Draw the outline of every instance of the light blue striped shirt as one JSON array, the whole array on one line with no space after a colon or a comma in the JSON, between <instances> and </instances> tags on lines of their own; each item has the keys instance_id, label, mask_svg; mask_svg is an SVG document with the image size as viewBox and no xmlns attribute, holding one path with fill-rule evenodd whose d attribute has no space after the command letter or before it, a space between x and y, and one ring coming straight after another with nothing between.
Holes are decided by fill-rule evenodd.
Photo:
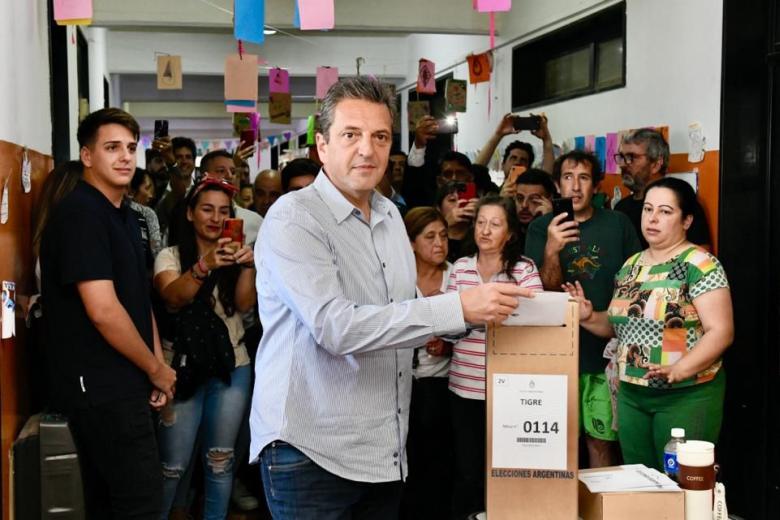
<instances>
[{"instance_id":1,"label":"light blue striped shirt","mask_svg":"<svg viewBox=\"0 0 780 520\"><path fill-rule=\"evenodd\" d=\"M264 332L257 355L255 383L250 420L252 434L250 460L256 459L265 446L275 440L285 441L299 449L325 470L347 479L366 482L386 482L406 478L405 454L412 375L412 350L434 336L463 332L464 320L458 293L414 300L416 277L415 261L400 213L391 201L377 193L372 194L370 224L322 172L310 187L281 197L269 210L255 248L259 310Z\"/></svg>"}]
</instances>

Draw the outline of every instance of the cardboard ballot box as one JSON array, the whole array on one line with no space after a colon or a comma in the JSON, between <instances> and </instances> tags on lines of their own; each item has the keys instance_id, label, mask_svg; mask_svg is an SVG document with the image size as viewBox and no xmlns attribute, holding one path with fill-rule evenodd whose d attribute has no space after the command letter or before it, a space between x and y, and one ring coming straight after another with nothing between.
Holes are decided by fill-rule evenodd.
<instances>
[{"instance_id":1,"label":"cardboard ballot box","mask_svg":"<svg viewBox=\"0 0 780 520\"><path fill-rule=\"evenodd\" d=\"M579 410L578 353L579 325L577 304L551 295L557 302L558 324L545 326L513 326L511 317L504 326L488 327L486 342L487 432L487 468L486 491L487 517L491 520L577 520L577 485ZM523 315L524 311L518 307L518 314Z\"/></svg>"},{"instance_id":2,"label":"cardboard ballot box","mask_svg":"<svg viewBox=\"0 0 780 520\"><path fill-rule=\"evenodd\" d=\"M579 482L579 515L584 520L684 520L685 516L684 494L683 490L646 492L638 491L627 491L600 493L590 491L585 483ZM581 470L582 474L615 470L614 467Z\"/></svg>"}]
</instances>

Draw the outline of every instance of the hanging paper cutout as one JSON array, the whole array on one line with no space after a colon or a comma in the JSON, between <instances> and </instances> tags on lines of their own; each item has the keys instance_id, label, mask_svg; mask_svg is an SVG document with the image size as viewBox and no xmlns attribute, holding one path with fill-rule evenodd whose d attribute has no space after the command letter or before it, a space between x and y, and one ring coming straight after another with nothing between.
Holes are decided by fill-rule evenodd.
<instances>
[{"instance_id":1,"label":"hanging paper cutout","mask_svg":"<svg viewBox=\"0 0 780 520\"><path fill-rule=\"evenodd\" d=\"M317 115L309 115L307 122L307 133L306 146L312 146L316 144L315 136L316 132Z\"/></svg>"},{"instance_id":2,"label":"hanging paper cutout","mask_svg":"<svg viewBox=\"0 0 780 520\"><path fill-rule=\"evenodd\" d=\"M615 161L614 156L619 150L618 146L617 133L606 133L606 162L605 173L618 173L619 169Z\"/></svg>"},{"instance_id":3,"label":"hanging paper cutout","mask_svg":"<svg viewBox=\"0 0 780 520\"><path fill-rule=\"evenodd\" d=\"M417 91L419 93L432 94L436 94L435 71L435 65L432 61L425 59L420 59L418 66Z\"/></svg>"},{"instance_id":4,"label":"hanging paper cutout","mask_svg":"<svg viewBox=\"0 0 780 520\"><path fill-rule=\"evenodd\" d=\"M477 11L482 12L506 12L511 10L511 6L512 4L511 0L475 0L474 4Z\"/></svg>"},{"instance_id":5,"label":"hanging paper cutout","mask_svg":"<svg viewBox=\"0 0 780 520\"><path fill-rule=\"evenodd\" d=\"M589 135L585 136L585 150L591 153L593 153L595 148L595 136L591 134L592 135Z\"/></svg>"},{"instance_id":6,"label":"hanging paper cutout","mask_svg":"<svg viewBox=\"0 0 780 520\"><path fill-rule=\"evenodd\" d=\"M264 40L265 0L235 0L234 5L234 39L247 41L259 44L263 44Z\"/></svg>"},{"instance_id":7,"label":"hanging paper cutout","mask_svg":"<svg viewBox=\"0 0 780 520\"><path fill-rule=\"evenodd\" d=\"M242 58L235 54L226 57L224 82L226 107L229 112L257 112L258 85L257 74L258 69L257 60L257 55L244 54Z\"/></svg>"},{"instance_id":8,"label":"hanging paper cutout","mask_svg":"<svg viewBox=\"0 0 780 520\"><path fill-rule=\"evenodd\" d=\"M445 88L446 110L449 112L466 112L467 102L467 82L463 80L448 79L445 84Z\"/></svg>"},{"instance_id":9,"label":"hanging paper cutout","mask_svg":"<svg viewBox=\"0 0 780 520\"><path fill-rule=\"evenodd\" d=\"M335 28L335 23L334 0L298 0L298 4L301 30L326 30Z\"/></svg>"},{"instance_id":10,"label":"hanging paper cutout","mask_svg":"<svg viewBox=\"0 0 780 520\"><path fill-rule=\"evenodd\" d=\"M298 4L298 0L293 0L294 7L293 26L294 27L300 29L301 24L300 19L300 13Z\"/></svg>"},{"instance_id":11,"label":"hanging paper cutout","mask_svg":"<svg viewBox=\"0 0 780 520\"><path fill-rule=\"evenodd\" d=\"M271 122L282 124L290 124L291 120L291 96L289 93L275 92L271 92L269 98L269 118Z\"/></svg>"},{"instance_id":12,"label":"hanging paper cutout","mask_svg":"<svg viewBox=\"0 0 780 520\"><path fill-rule=\"evenodd\" d=\"M316 98L322 100L326 95L329 88L338 81L339 77L338 72L338 68L325 66L317 67L316 86Z\"/></svg>"},{"instance_id":13,"label":"hanging paper cutout","mask_svg":"<svg viewBox=\"0 0 780 520\"><path fill-rule=\"evenodd\" d=\"M599 136L595 138L594 149L594 153L599 160L602 172L604 172L606 168L606 136Z\"/></svg>"},{"instance_id":14,"label":"hanging paper cutout","mask_svg":"<svg viewBox=\"0 0 780 520\"><path fill-rule=\"evenodd\" d=\"M476 55L471 55L467 57L469 69L469 83L474 84L484 82L488 82L490 78L491 69L489 52Z\"/></svg>"},{"instance_id":15,"label":"hanging paper cutout","mask_svg":"<svg viewBox=\"0 0 780 520\"><path fill-rule=\"evenodd\" d=\"M289 84L289 73L288 71L277 67L270 70L269 73L269 93L289 93L290 89Z\"/></svg>"},{"instance_id":16,"label":"hanging paper cutout","mask_svg":"<svg viewBox=\"0 0 780 520\"><path fill-rule=\"evenodd\" d=\"M423 116L430 115L430 103L427 101L410 101L407 105L408 121L412 131L416 127L418 122Z\"/></svg>"},{"instance_id":17,"label":"hanging paper cutout","mask_svg":"<svg viewBox=\"0 0 780 520\"><path fill-rule=\"evenodd\" d=\"M92 0L54 0L53 4L54 12L54 18L58 25L88 25L92 23L93 13L93 4Z\"/></svg>"},{"instance_id":18,"label":"hanging paper cutout","mask_svg":"<svg viewBox=\"0 0 780 520\"><path fill-rule=\"evenodd\" d=\"M585 149L585 136L578 136L574 138L574 148L577 150L584 151Z\"/></svg>"},{"instance_id":19,"label":"hanging paper cutout","mask_svg":"<svg viewBox=\"0 0 780 520\"><path fill-rule=\"evenodd\" d=\"M157 58L157 88L161 90L181 90L183 83L182 73L181 56L159 55Z\"/></svg>"}]
</instances>

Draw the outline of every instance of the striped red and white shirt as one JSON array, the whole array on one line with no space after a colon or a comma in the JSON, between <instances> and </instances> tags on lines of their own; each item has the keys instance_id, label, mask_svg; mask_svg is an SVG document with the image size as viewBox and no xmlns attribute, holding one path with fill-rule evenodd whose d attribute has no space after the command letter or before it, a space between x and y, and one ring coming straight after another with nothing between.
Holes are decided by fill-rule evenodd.
<instances>
[{"instance_id":1,"label":"striped red and white shirt","mask_svg":"<svg viewBox=\"0 0 780 520\"><path fill-rule=\"evenodd\" d=\"M449 389L462 398L485 400L485 330L472 330L469 334L454 344L449 374ZM477 255L461 258L455 262L447 289L448 292L458 292L481 285L483 281L477 269ZM536 290L543 291L543 286L539 273L533 261L524 257L516 263L512 272L514 280L510 279L503 271L491 277L490 282L498 282L513 283L519 286Z\"/></svg>"}]
</instances>

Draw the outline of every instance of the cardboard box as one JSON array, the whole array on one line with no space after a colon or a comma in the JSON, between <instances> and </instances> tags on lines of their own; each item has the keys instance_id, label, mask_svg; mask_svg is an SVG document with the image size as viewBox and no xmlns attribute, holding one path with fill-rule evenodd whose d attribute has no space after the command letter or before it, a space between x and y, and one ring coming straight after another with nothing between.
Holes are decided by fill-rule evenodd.
<instances>
[{"instance_id":1,"label":"cardboard box","mask_svg":"<svg viewBox=\"0 0 780 520\"><path fill-rule=\"evenodd\" d=\"M488 328L486 342L487 462L486 495L487 515L490 520L577 520L577 484L579 409L578 353L579 335L578 309L575 303L567 302L562 326L501 326Z\"/></svg>"},{"instance_id":2,"label":"cardboard box","mask_svg":"<svg viewBox=\"0 0 780 520\"><path fill-rule=\"evenodd\" d=\"M585 520L685 520L684 491L654 492L626 492L592 493L585 484L579 482L579 505L580 517ZM600 468L589 470L580 470L584 473L601 471L615 468Z\"/></svg>"}]
</instances>

